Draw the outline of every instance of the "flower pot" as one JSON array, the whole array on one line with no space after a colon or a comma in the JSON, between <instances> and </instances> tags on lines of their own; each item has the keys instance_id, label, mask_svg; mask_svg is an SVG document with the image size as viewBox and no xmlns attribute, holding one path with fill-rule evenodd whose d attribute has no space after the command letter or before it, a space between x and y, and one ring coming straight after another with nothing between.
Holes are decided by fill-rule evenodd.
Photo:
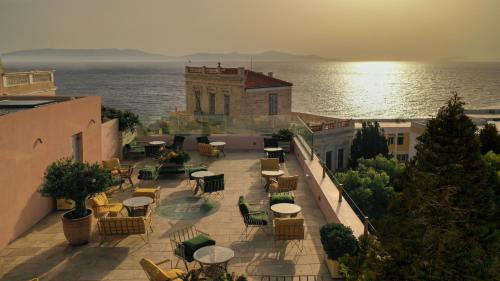
<instances>
[{"instance_id":1,"label":"flower pot","mask_svg":"<svg viewBox=\"0 0 500 281\"><path fill-rule=\"evenodd\" d=\"M339 263L337 260L333 260L327 257L325 257L325 262L326 264L331 277L332 278L339 278L343 277L339 274L339 267L340 269Z\"/></svg>"},{"instance_id":2,"label":"flower pot","mask_svg":"<svg viewBox=\"0 0 500 281\"><path fill-rule=\"evenodd\" d=\"M76 246L85 244L89 241L92 231L92 210L87 209L88 213L85 217L75 219L71 219L71 215L73 211L66 212L62 217L63 231L66 238L70 245Z\"/></svg>"}]
</instances>

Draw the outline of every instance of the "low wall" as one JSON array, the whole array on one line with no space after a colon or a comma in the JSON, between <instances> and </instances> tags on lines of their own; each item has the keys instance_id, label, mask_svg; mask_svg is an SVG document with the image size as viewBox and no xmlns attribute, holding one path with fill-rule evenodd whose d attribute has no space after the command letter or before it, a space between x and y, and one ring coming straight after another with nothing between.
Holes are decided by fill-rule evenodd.
<instances>
[{"instance_id":1,"label":"low wall","mask_svg":"<svg viewBox=\"0 0 500 281\"><path fill-rule=\"evenodd\" d=\"M294 152L298 161L302 167L309 187L319 206L327 222L341 223L351 228L355 236L358 237L363 234L364 226L362 222L355 213L345 199L339 202L339 193L338 189L331 179L327 176L323 177L323 169L316 155L312 161L310 158L310 148L303 145L301 141L295 138L293 143L294 147Z\"/></svg>"},{"instance_id":2,"label":"low wall","mask_svg":"<svg viewBox=\"0 0 500 281\"><path fill-rule=\"evenodd\" d=\"M122 146L121 133L119 130L119 126L118 119L113 119L101 124L101 159L106 160L112 158L117 158L122 159Z\"/></svg>"}]
</instances>

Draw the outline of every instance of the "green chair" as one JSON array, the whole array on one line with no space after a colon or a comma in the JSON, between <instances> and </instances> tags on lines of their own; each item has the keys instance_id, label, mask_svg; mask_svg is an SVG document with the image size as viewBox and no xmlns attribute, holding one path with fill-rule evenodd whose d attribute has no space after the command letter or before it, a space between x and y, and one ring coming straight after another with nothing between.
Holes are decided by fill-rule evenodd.
<instances>
[{"instance_id":1,"label":"green chair","mask_svg":"<svg viewBox=\"0 0 500 281\"><path fill-rule=\"evenodd\" d=\"M282 194L274 194L270 195L269 204L269 206L271 206L275 204L283 203L287 203L294 204L294 196L290 194L280 193Z\"/></svg>"},{"instance_id":2,"label":"green chair","mask_svg":"<svg viewBox=\"0 0 500 281\"><path fill-rule=\"evenodd\" d=\"M193 254L199 249L208 246L215 245L216 241L212 239L209 234L203 232L198 230L193 226L191 226L172 233L169 236L173 253L178 259L176 266L180 260L182 260L187 270L189 270L188 264L194 261Z\"/></svg>"},{"instance_id":3,"label":"green chair","mask_svg":"<svg viewBox=\"0 0 500 281\"><path fill-rule=\"evenodd\" d=\"M157 180L157 179L159 176L159 167L158 167L151 165L146 165L141 169L139 171L138 179L143 180Z\"/></svg>"},{"instance_id":4,"label":"green chair","mask_svg":"<svg viewBox=\"0 0 500 281\"><path fill-rule=\"evenodd\" d=\"M206 136L203 136L195 138L197 139L197 143L202 143L209 144L210 142L209 138Z\"/></svg>"},{"instance_id":5,"label":"green chair","mask_svg":"<svg viewBox=\"0 0 500 281\"><path fill-rule=\"evenodd\" d=\"M238 203L239 209L245 225L245 240L248 240L248 227L256 227L263 230L266 234L265 228L268 224L269 219L267 211L257 210L251 210L249 205L259 205L256 203L252 203L248 202L244 196L240 196Z\"/></svg>"}]
</instances>

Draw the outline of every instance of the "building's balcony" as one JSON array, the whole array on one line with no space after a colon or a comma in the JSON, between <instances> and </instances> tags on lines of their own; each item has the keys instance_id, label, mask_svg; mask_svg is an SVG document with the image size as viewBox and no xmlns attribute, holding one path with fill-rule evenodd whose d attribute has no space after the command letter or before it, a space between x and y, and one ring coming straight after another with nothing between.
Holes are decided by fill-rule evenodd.
<instances>
[{"instance_id":1,"label":"building's balcony","mask_svg":"<svg viewBox=\"0 0 500 281\"><path fill-rule=\"evenodd\" d=\"M3 87L0 87L0 94L5 95L55 95L55 88L53 71L32 71L30 72L20 72L6 73L2 74L2 80L1 82Z\"/></svg>"}]
</instances>

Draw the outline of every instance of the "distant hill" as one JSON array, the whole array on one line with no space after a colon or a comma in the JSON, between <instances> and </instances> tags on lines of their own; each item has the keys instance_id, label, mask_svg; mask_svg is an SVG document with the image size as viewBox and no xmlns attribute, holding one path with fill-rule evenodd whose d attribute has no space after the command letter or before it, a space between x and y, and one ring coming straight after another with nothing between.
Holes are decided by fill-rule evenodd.
<instances>
[{"instance_id":1,"label":"distant hill","mask_svg":"<svg viewBox=\"0 0 500 281\"><path fill-rule=\"evenodd\" d=\"M146 62L153 61L190 61L194 62L199 61L248 61L251 59L254 61L321 61L327 59L314 55L296 55L283 52L271 51L253 54L244 54L235 52L229 53L198 53L182 56L169 56L144 52L139 50L129 49L36 49L19 51L2 54L2 59L6 62L67 62L76 61L80 62L95 61L142 61Z\"/></svg>"}]
</instances>

